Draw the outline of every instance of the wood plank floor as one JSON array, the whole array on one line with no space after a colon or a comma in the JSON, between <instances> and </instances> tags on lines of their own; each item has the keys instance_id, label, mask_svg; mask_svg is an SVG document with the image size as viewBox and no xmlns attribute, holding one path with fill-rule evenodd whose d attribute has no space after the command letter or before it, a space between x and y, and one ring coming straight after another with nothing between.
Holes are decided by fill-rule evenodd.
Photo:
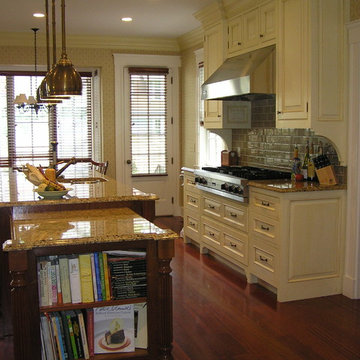
<instances>
[{"instance_id":1,"label":"wood plank floor","mask_svg":"<svg viewBox=\"0 0 360 360\"><path fill-rule=\"evenodd\" d=\"M174 333L173 354L175 360L313 360L360 360L360 300L352 300L340 295L278 304L273 294L260 286L247 284L244 276L227 267L208 255L200 255L198 249L192 245L185 245L180 238L176 243L176 254L172 264L173 271L174 315L173 323ZM181 218L165 218L157 218L155 222L159 226L170 228L179 233L182 225ZM0 360L12 360L12 338L0 339Z\"/></svg>"}]
</instances>

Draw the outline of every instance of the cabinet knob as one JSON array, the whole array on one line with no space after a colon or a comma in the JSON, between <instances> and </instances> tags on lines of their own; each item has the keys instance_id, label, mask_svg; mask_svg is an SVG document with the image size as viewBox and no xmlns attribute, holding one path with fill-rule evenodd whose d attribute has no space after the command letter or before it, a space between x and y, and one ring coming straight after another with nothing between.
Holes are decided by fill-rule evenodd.
<instances>
[{"instance_id":1,"label":"cabinet knob","mask_svg":"<svg viewBox=\"0 0 360 360\"><path fill-rule=\"evenodd\" d=\"M129 158L126 162L127 164L131 164L132 163L130 159Z\"/></svg>"},{"instance_id":2,"label":"cabinet knob","mask_svg":"<svg viewBox=\"0 0 360 360\"><path fill-rule=\"evenodd\" d=\"M281 111L277 111L277 114L281 114L282 112Z\"/></svg>"},{"instance_id":3,"label":"cabinet knob","mask_svg":"<svg viewBox=\"0 0 360 360\"><path fill-rule=\"evenodd\" d=\"M264 35L262 34L260 34L260 38L264 37Z\"/></svg>"},{"instance_id":4,"label":"cabinet knob","mask_svg":"<svg viewBox=\"0 0 360 360\"><path fill-rule=\"evenodd\" d=\"M240 42L236 43L240 46L243 44Z\"/></svg>"},{"instance_id":5,"label":"cabinet knob","mask_svg":"<svg viewBox=\"0 0 360 360\"><path fill-rule=\"evenodd\" d=\"M219 114L216 116L219 118L222 116Z\"/></svg>"}]
</instances>

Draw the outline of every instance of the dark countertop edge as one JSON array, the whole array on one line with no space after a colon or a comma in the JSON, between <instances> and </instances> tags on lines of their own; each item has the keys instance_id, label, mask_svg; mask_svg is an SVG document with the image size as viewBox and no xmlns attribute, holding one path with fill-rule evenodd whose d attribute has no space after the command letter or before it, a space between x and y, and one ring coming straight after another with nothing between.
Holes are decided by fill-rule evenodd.
<instances>
[{"instance_id":1,"label":"dark countertop edge","mask_svg":"<svg viewBox=\"0 0 360 360\"><path fill-rule=\"evenodd\" d=\"M16 248L12 248L11 239L3 243L3 252L23 251L27 251L40 248L56 247L63 246L69 246L68 242L72 240L75 241L70 245L84 245L98 243L112 243L128 241L151 240L159 241L166 240L176 239L180 236L171 230L163 230L167 233L159 234L154 233L140 234L132 234L106 237L82 238L66 239L67 244L61 244L62 239L59 239L59 243L49 243L42 245L30 246L26 246L16 245Z\"/></svg>"},{"instance_id":2,"label":"dark countertop edge","mask_svg":"<svg viewBox=\"0 0 360 360\"><path fill-rule=\"evenodd\" d=\"M248 185L257 188L277 192L283 193L300 192L328 191L341 190L347 190L347 184L326 185L322 185L316 182L294 182L287 180L253 180L248 182ZM290 188L283 188L280 186L286 186L287 184Z\"/></svg>"}]
</instances>

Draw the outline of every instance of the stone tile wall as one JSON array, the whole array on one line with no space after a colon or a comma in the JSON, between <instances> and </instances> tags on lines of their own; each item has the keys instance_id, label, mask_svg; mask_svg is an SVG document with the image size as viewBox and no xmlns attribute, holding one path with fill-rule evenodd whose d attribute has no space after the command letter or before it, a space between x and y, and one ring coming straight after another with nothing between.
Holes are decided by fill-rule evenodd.
<instances>
[{"instance_id":1,"label":"stone tile wall","mask_svg":"<svg viewBox=\"0 0 360 360\"><path fill-rule=\"evenodd\" d=\"M233 129L232 148L240 153L240 165L249 166L263 167L290 171L292 164L293 152L296 145L298 146L300 158L303 159L305 152L307 142L314 144L315 154L321 144L325 153L329 158L335 169L339 182L346 183L346 167L340 166L336 151L332 143L327 138L317 135L310 129L275 129L275 99L267 99L265 100L257 100L252 102L252 129Z\"/></svg>"}]
</instances>

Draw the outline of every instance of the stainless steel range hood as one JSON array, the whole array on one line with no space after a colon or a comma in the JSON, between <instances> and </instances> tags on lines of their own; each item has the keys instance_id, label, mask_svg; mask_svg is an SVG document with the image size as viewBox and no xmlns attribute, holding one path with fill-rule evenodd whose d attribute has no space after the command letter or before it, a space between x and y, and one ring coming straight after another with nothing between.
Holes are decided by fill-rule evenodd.
<instances>
[{"instance_id":1,"label":"stainless steel range hood","mask_svg":"<svg viewBox=\"0 0 360 360\"><path fill-rule=\"evenodd\" d=\"M275 44L235 57L227 59L202 85L202 99L207 100L239 100L248 101L273 97L275 93Z\"/></svg>"}]
</instances>

